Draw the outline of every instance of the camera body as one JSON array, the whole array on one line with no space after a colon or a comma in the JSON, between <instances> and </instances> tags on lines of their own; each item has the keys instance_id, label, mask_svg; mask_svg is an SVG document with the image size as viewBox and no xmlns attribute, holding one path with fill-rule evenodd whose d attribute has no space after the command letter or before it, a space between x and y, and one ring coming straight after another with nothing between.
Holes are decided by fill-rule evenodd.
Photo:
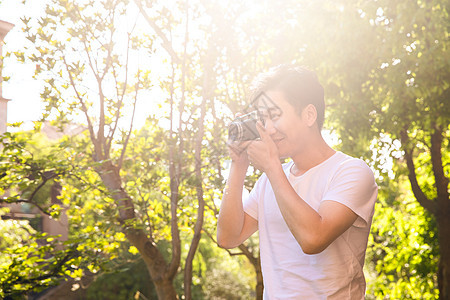
<instances>
[{"instance_id":1,"label":"camera body","mask_svg":"<svg viewBox=\"0 0 450 300\"><path fill-rule=\"evenodd\" d=\"M238 117L228 126L228 130L229 140L234 141L244 141L255 140L261 137L260 136L256 126L257 121L260 119L257 111L253 111L249 113Z\"/></svg>"}]
</instances>

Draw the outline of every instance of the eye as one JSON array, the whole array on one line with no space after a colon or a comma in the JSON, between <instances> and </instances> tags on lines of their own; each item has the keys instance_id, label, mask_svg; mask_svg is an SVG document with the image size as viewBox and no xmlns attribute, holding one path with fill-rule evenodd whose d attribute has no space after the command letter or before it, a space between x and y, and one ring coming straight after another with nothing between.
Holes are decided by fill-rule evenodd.
<instances>
[{"instance_id":1,"label":"eye","mask_svg":"<svg viewBox=\"0 0 450 300\"><path fill-rule=\"evenodd\" d=\"M272 113L270 119L272 120L276 120L280 118L281 117L281 113L277 112L276 113Z\"/></svg>"},{"instance_id":2,"label":"eye","mask_svg":"<svg viewBox=\"0 0 450 300\"><path fill-rule=\"evenodd\" d=\"M264 121L266 120L270 120L274 121L278 119L279 119L282 114L281 110L279 108L275 107L271 108L270 108L258 111L258 115L264 125Z\"/></svg>"},{"instance_id":3,"label":"eye","mask_svg":"<svg viewBox=\"0 0 450 300\"><path fill-rule=\"evenodd\" d=\"M267 117L271 119L272 120L278 119L282 114L280 109L275 107L273 108L271 108L267 110Z\"/></svg>"}]
</instances>

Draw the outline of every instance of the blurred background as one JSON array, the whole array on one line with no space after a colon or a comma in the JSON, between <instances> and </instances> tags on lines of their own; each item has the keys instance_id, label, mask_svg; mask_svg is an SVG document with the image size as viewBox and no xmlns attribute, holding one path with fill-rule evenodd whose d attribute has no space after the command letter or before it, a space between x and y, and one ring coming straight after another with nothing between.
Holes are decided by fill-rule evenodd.
<instances>
[{"instance_id":1,"label":"blurred background","mask_svg":"<svg viewBox=\"0 0 450 300\"><path fill-rule=\"evenodd\" d=\"M450 104L449 1L432 0L296 1L134 0L60 0L24 1L0 0L0 141L0 299L262 299L262 278L256 234L241 247L228 251L218 247L215 240L216 221L229 163L226 145L227 127L235 113L249 109L248 88L255 75L279 64L294 63L315 71L324 87L327 108L323 134L334 148L365 160L373 170L380 188L366 258L367 299L450 299L450 145ZM245 188L250 191L259 174L256 170L249 175Z\"/></svg>"}]
</instances>

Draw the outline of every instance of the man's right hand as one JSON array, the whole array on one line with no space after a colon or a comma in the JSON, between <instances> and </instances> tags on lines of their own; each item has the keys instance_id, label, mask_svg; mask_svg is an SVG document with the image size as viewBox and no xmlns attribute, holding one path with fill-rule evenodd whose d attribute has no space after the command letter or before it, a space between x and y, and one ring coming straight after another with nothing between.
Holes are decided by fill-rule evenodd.
<instances>
[{"instance_id":1,"label":"man's right hand","mask_svg":"<svg viewBox=\"0 0 450 300\"><path fill-rule=\"evenodd\" d=\"M248 167L249 163L249 161L247 153L247 147L250 145L251 141L232 141L228 140L227 145L229 150L229 154L231 158L232 162L238 164L239 166L243 166Z\"/></svg>"},{"instance_id":2,"label":"man's right hand","mask_svg":"<svg viewBox=\"0 0 450 300\"><path fill-rule=\"evenodd\" d=\"M229 154L232 161L226 187L225 187L219 214L217 228L217 241L220 246L226 248L233 248L238 246L257 230L257 221L244 212L243 208L242 197L244 182L247 170L250 163L248 158L247 151L248 147L253 141L234 141L228 140L227 145L229 149Z\"/></svg>"},{"instance_id":3,"label":"man's right hand","mask_svg":"<svg viewBox=\"0 0 450 300\"><path fill-rule=\"evenodd\" d=\"M249 161L248 156L246 151L248 146L250 145L251 141L235 141L229 140L228 139L227 144L229 150L229 154L233 163L235 163L239 166L241 167L245 167L245 169L247 169L249 165ZM239 112L235 114L235 119L242 115L243 114Z\"/></svg>"}]
</instances>

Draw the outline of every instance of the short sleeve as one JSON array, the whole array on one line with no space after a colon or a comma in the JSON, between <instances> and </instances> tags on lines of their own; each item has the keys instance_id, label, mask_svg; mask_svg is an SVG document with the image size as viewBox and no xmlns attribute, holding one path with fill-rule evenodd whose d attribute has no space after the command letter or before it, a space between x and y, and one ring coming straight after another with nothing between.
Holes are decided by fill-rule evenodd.
<instances>
[{"instance_id":1,"label":"short sleeve","mask_svg":"<svg viewBox=\"0 0 450 300\"><path fill-rule=\"evenodd\" d=\"M265 174L264 174L256 181L255 185L249 194L247 198L243 198L243 206L244 212L251 216L252 217L256 220L258 220L258 198L259 198L261 194L262 186L264 186L264 182L268 180Z\"/></svg>"},{"instance_id":2,"label":"short sleeve","mask_svg":"<svg viewBox=\"0 0 450 300\"><path fill-rule=\"evenodd\" d=\"M375 182L374 176L372 171L365 162L359 159L353 159L345 161L341 164L332 178L326 191L321 201L336 201L348 207L358 215L358 219L355 221L354 225L358 227L366 227L371 221L373 215L374 207L377 196L378 188Z\"/></svg>"}]
</instances>

